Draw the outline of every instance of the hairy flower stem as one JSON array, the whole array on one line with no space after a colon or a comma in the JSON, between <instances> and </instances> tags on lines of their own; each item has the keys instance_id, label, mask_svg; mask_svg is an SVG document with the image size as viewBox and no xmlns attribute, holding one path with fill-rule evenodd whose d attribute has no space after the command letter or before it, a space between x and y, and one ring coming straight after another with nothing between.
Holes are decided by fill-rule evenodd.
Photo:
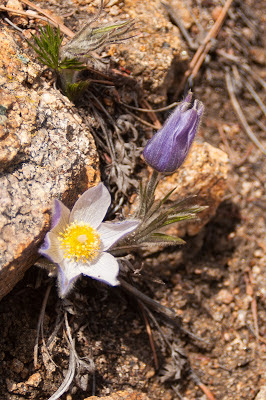
<instances>
[{"instance_id":1,"label":"hairy flower stem","mask_svg":"<svg viewBox=\"0 0 266 400\"><path fill-rule=\"evenodd\" d=\"M145 215L148 212L154 202L154 196L155 190L159 181L160 175L162 175L158 172L154 170L153 170L150 181L149 182L147 186L146 199L146 211Z\"/></svg>"},{"instance_id":2,"label":"hairy flower stem","mask_svg":"<svg viewBox=\"0 0 266 400\"><path fill-rule=\"evenodd\" d=\"M119 277L120 286L139 300L150 307L159 314L173 326L175 327L185 334L194 339L208 344L206 340L202 338L197 336L183 327L182 328L181 321L177 316L174 310L170 308L164 306L158 302L152 299L130 284L123 279Z\"/></svg>"},{"instance_id":3,"label":"hairy flower stem","mask_svg":"<svg viewBox=\"0 0 266 400\"><path fill-rule=\"evenodd\" d=\"M151 177L148 183L142 188L141 187L140 200L140 209L139 209L137 217L143 220L143 221L146 220L146 216L148 211L149 211L152 206L154 202L154 193L158 183L160 177L160 173L154 170L153 171Z\"/></svg>"},{"instance_id":4,"label":"hairy flower stem","mask_svg":"<svg viewBox=\"0 0 266 400\"><path fill-rule=\"evenodd\" d=\"M152 307L156 312L164 314L166 316L171 319L175 319L176 317L176 313L171 309L162 305L158 302L152 299L130 284L121 278L119 278L120 284L120 285L130 293L146 304Z\"/></svg>"}]
</instances>

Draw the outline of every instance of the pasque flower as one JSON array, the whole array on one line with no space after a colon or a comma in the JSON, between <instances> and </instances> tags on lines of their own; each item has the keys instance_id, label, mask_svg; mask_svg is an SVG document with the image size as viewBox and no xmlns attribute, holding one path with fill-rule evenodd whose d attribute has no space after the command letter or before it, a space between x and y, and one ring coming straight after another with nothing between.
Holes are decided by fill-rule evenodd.
<instances>
[{"instance_id":1,"label":"pasque flower","mask_svg":"<svg viewBox=\"0 0 266 400\"><path fill-rule=\"evenodd\" d=\"M110 247L122 237L136 228L139 223L137 220L127 220L120 222L102 222L109 207L111 202L111 197L108 191L104 185L101 183L96 186L89 189L78 199L71 212L60 200L55 200L52 217L52 228L46 235L43 246L39 250L40 254L48 258L58 266L58 278L59 294L62 298L68 293L79 276L83 274L113 286L120 284L118 280L119 266L117 260L110 253L106 252Z\"/></svg>"},{"instance_id":2,"label":"pasque flower","mask_svg":"<svg viewBox=\"0 0 266 400\"><path fill-rule=\"evenodd\" d=\"M203 104L200 101L196 100L192 104L192 94L190 91L184 101L179 104L160 130L149 140L143 151L143 156L146 162L154 169L159 172L166 173L172 173L180 167L184 161L188 153L200 123L204 108Z\"/></svg>"}]
</instances>

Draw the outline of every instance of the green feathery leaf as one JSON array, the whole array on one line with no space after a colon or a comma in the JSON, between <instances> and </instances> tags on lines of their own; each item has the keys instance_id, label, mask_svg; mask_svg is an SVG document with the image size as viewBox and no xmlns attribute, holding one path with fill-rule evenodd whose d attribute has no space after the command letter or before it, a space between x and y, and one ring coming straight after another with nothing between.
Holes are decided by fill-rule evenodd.
<instances>
[{"instance_id":1,"label":"green feathery leaf","mask_svg":"<svg viewBox=\"0 0 266 400\"><path fill-rule=\"evenodd\" d=\"M29 45L33 48L38 55L38 59L43 63L54 70L58 70L59 66L59 49L61 45L63 39L60 35L60 31L58 27L55 33L53 29L50 25L46 25L45 28L39 28L40 32L40 36L34 35L32 33L32 36L34 43L28 41Z\"/></svg>"},{"instance_id":2,"label":"green feathery leaf","mask_svg":"<svg viewBox=\"0 0 266 400\"><path fill-rule=\"evenodd\" d=\"M28 41L29 45L34 49L38 56L39 61L46 65L50 68L58 72L63 69L81 70L85 68L81 62L74 58L69 59L65 57L63 60L60 60L60 50L63 38L60 34L59 28L56 29L56 32L49 24L43 28L39 27L40 34L39 36L31 34L34 41L33 43Z\"/></svg>"},{"instance_id":3,"label":"green feathery leaf","mask_svg":"<svg viewBox=\"0 0 266 400\"><path fill-rule=\"evenodd\" d=\"M167 245L172 244L185 244L185 242L183 239L162 233L156 232L149 236L150 237L145 238L144 242L150 243L167 244Z\"/></svg>"}]
</instances>

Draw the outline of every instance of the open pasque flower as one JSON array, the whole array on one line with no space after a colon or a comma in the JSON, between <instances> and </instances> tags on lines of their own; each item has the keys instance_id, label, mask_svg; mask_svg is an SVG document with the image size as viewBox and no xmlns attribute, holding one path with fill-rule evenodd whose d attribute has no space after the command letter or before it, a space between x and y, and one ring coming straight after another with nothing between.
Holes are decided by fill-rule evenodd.
<instances>
[{"instance_id":1,"label":"open pasque flower","mask_svg":"<svg viewBox=\"0 0 266 400\"><path fill-rule=\"evenodd\" d=\"M117 260L110 253L106 252L110 247L122 237L136 228L139 222L135 220L127 220L120 222L102 222L109 207L111 202L111 197L108 191L104 185L101 183L96 186L89 189L78 199L71 212L60 200L55 200L52 218L52 228L46 235L44 243L38 252L48 258L54 263L58 265L58 276L59 294L62 298L69 292L77 278L82 274L114 286L119 284L118 278L119 268Z\"/></svg>"},{"instance_id":2,"label":"open pasque flower","mask_svg":"<svg viewBox=\"0 0 266 400\"><path fill-rule=\"evenodd\" d=\"M182 165L188 153L200 123L204 108L203 104L196 99L192 105L192 93L190 92L183 101L177 106L175 110L167 120L163 126L148 142L143 151L143 156L146 162L156 171L164 173L172 173Z\"/></svg>"}]
</instances>

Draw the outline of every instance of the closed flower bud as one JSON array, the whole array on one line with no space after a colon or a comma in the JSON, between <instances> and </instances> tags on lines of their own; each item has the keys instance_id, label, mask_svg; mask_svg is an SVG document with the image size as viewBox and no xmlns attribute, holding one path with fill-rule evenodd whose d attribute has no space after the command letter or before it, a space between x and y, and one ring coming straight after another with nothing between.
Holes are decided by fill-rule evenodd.
<instances>
[{"instance_id":1,"label":"closed flower bud","mask_svg":"<svg viewBox=\"0 0 266 400\"><path fill-rule=\"evenodd\" d=\"M149 165L156 171L164 173L172 173L182 165L188 153L198 129L200 123L204 108L203 104L200 101L196 100L192 103L192 94L190 91L185 100L178 105L175 110L167 120L163 126L148 142L143 151L143 156L148 165Z\"/></svg>"}]
</instances>

